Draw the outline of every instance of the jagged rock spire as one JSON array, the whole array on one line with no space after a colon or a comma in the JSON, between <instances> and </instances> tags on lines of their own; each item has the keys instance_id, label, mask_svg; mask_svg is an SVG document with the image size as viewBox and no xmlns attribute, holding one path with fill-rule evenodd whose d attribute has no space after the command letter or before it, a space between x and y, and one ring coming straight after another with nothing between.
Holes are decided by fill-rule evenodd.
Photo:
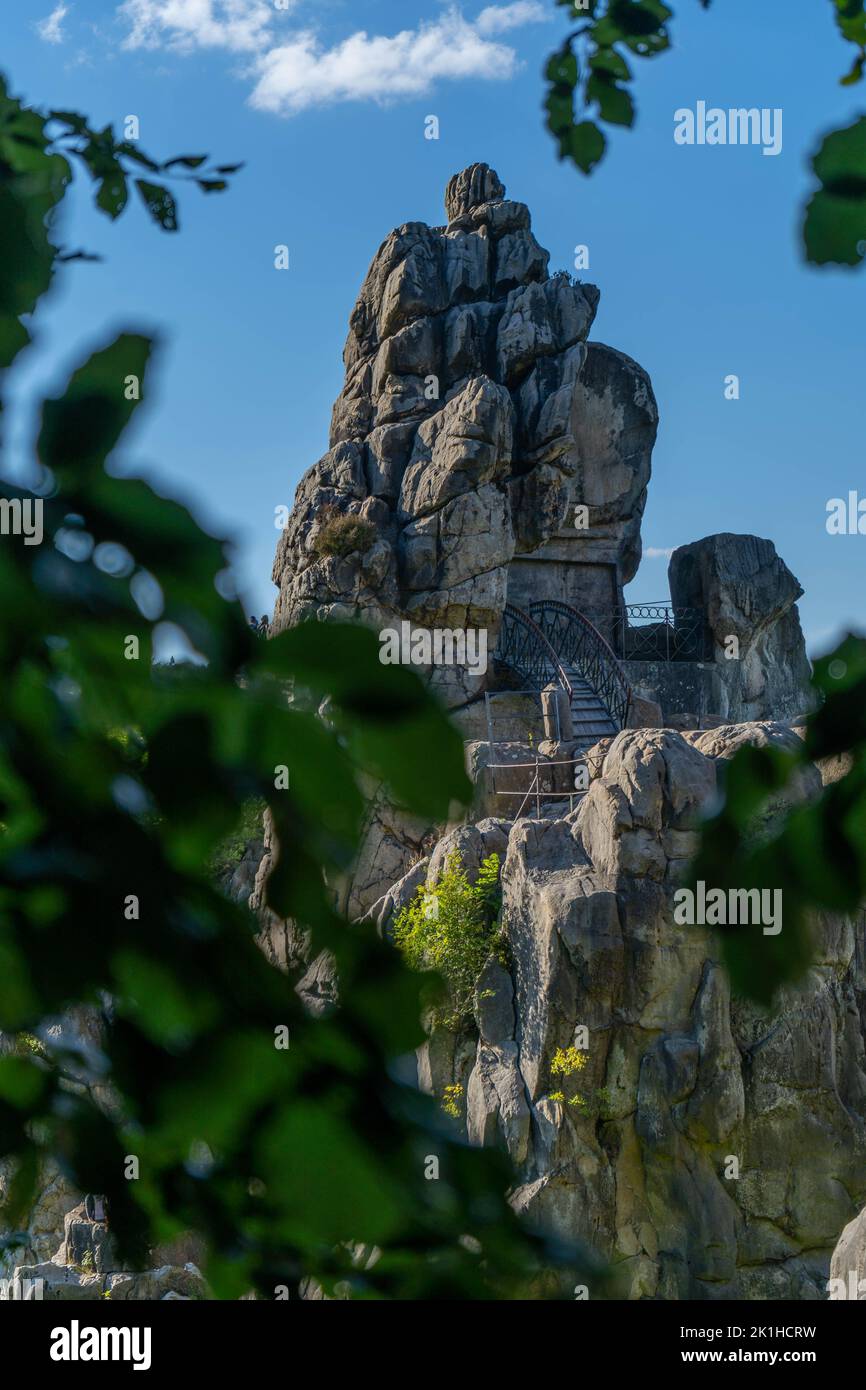
<instances>
[{"instance_id":1,"label":"jagged rock spire","mask_svg":"<svg viewBox=\"0 0 866 1390\"><path fill-rule=\"evenodd\" d=\"M451 178L447 186L445 196L445 208L449 223L476 207L486 203L503 199L506 191L496 172L485 163L476 163L469 166Z\"/></svg>"},{"instance_id":2,"label":"jagged rock spire","mask_svg":"<svg viewBox=\"0 0 866 1390\"><path fill-rule=\"evenodd\" d=\"M505 198L505 186L489 165L478 163L451 177L446 194L447 228L409 221L390 233L374 256L350 319L344 358L347 376L333 413L329 452L304 476L276 555L274 578L280 589L272 632L308 619L358 619L379 630L400 630L403 622L422 629L484 632L492 656L506 603L556 595L582 608L613 610L638 563L640 525L658 416L649 379L638 365L613 349L586 342L600 297L597 289L562 272L549 275L549 254L534 237L527 205ZM450 707L463 710L486 690L490 669L434 663L428 677ZM578 504L590 513L588 527L575 517Z\"/></svg>"}]
</instances>

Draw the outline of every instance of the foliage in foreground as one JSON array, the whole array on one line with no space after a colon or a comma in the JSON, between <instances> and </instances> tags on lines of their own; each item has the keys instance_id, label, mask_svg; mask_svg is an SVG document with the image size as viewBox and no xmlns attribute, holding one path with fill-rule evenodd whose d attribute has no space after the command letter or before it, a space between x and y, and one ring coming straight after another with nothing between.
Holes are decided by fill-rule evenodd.
<instances>
[{"instance_id":1,"label":"foliage in foreground","mask_svg":"<svg viewBox=\"0 0 866 1390\"><path fill-rule=\"evenodd\" d=\"M40 495L2 485L2 515L14 523L22 508L42 504L45 539L30 546L20 534L0 533L0 972L0 1031L40 1040L0 1055L0 1158L11 1160L12 1176L0 1218L7 1248L18 1244L45 1158L56 1159L79 1190L107 1194L121 1254L130 1262L147 1260L147 1247L193 1229L208 1242L207 1274L218 1298L287 1285L294 1297L306 1276L343 1284L355 1297L507 1296L525 1290L542 1251L520 1228L503 1196L511 1174L501 1157L453 1144L434 1103L393 1079L393 1060L421 1042L419 982L396 953L335 915L323 876L351 863L362 820L361 774L385 780L397 801L435 822L467 791L460 741L422 683L409 670L381 665L374 635L359 629L312 624L260 642L231 593L225 546L144 481L107 472L139 399L149 398L151 341L128 331L79 364L61 393L43 403L38 434ZM24 323L49 288L58 258L54 217L72 175L44 117L23 108L0 87L0 361L7 367L30 339ZM281 852L267 889L270 909L309 928L316 948L332 950L340 975L341 1008L319 1022L305 1014L288 978L271 967L252 940L250 916L217 892L207 865L252 798L269 806ZM98 1007L111 998L102 1054L84 1059L51 1039L45 1024L74 1006ZM151 669L154 624L174 623L208 664L166 681ZM330 705L329 726L284 701L290 679ZM112 1088L119 1104L106 1111L72 1080L84 1067ZM117 159L98 185L97 206L114 217L126 196L104 179L127 179ZM357 1259L358 1243L380 1248L378 1260ZM67 113L66 123L86 141L87 122ZM439 1158L439 1181L423 1176L431 1153ZM130 1155L138 1159L140 1177L126 1180Z\"/></svg>"},{"instance_id":2,"label":"foliage in foreground","mask_svg":"<svg viewBox=\"0 0 866 1390\"><path fill-rule=\"evenodd\" d=\"M393 925L394 940L414 970L436 970L446 985L447 999L433 1011L435 1020L455 1028L472 1017L476 983L489 956L503 953L504 947L498 917L500 903L499 882L499 856L494 853L482 861L474 884L470 880L456 851L448 859L436 883L430 887L419 885L414 898L397 916Z\"/></svg>"},{"instance_id":3,"label":"foliage in foreground","mask_svg":"<svg viewBox=\"0 0 866 1390\"><path fill-rule=\"evenodd\" d=\"M546 124L557 143L560 158L569 160L584 173L589 175L606 154L607 140L602 127L632 127L637 113L632 92L634 59L651 59L671 48L670 22L675 12L662 0L555 0L574 19L580 21L546 65ZM806 210L803 237L806 259L811 263L859 266L866 257L866 117L861 117L850 126L827 134L811 163L818 182ZM853 64L839 81L846 87L861 82L866 68L866 0L830 0L839 35L855 49ZM697 0L704 10L710 9L711 0Z\"/></svg>"}]
</instances>

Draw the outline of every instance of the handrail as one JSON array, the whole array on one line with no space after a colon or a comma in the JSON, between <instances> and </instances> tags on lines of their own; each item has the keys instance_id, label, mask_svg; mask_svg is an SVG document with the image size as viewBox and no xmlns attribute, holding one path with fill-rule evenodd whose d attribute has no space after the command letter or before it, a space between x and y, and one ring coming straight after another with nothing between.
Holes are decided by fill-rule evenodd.
<instances>
[{"instance_id":1,"label":"handrail","mask_svg":"<svg viewBox=\"0 0 866 1390\"><path fill-rule=\"evenodd\" d=\"M509 762L503 763L485 763L486 770L507 770L539 766L545 768L563 766L574 766L575 762L586 761L578 757L566 758L568 759L554 760L545 758L544 762L540 764L536 760L524 763Z\"/></svg>"},{"instance_id":2,"label":"handrail","mask_svg":"<svg viewBox=\"0 0 866 1390\"><path fill-rule=\"evenodd\" d=\"M619 660L697 661L711 659L705 610L698 607L675 607L669 600L626 604L601 610L586 609L584 614L591 622L603 618L612 630L611 643Z\"/></svg>"},{"instance_id":3,"label":"handrail","mask_svg":"<svg viewBox=\"0 0 866 1390\"><path fill-rule=\"evenodd\" d=\"M496 658L519 673L539 691L555 678L571 703L573 695L573 689L560 657L541 629L525 611L506 603L495 654Z\"/></svg>"},{"instance_id":4,"label":"handrail","mask_svg":"<svg viewBox=\"0 0 866 1390\"><path fill-rule=\"evenodd\" d=\"M632 696L630 685L610 644L586 616L562 600L545 599L530 604L530 613L561 660L576 668L591 687L607 710L613 722L620 728L626 727Z\"/></svg>"}]
</instances>

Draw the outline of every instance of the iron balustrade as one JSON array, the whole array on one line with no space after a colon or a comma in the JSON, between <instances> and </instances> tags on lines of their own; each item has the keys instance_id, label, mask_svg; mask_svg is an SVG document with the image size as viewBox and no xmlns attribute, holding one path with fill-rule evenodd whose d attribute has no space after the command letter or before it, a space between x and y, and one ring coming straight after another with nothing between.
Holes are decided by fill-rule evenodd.
<instances>
[{"instance_id":1,"label":"iron balustrade","mask_svg":"<svg viewBox=\"0 0 866 1390\"><path fill-rule=\"evenodd\" d=\"M704 610L694 607L674 607L668 600L618 606L602 611L589 610L590 617L611 633L611 644L619 660L674 661L700 661L713 659Z\"/></svg>"},{"instance_id":2,"label":"iron balustrade","mask_svg":"<svg viewBox=\"0 0 866 1390\"><path fill-rule=\"evenodd\" d=\"M586 788L577 788L577 769L583 768L587 770L587 781L589 764L586 758L577 757L564 760L539 760L537 754L533 762L521 762L487 763L485 770L489 772L534 769L534 776L528 788L515 790L504 790L497 788L495 775L492 780L491 790L498 798L521 798L520 806L514 816L507 818L520 819L525 806L535 801L536 815L540 817L543 804L552 800L569 799L569 813L573 811L575 800L581 800L586 793ZM575 788L567 791L552 789L549 780L542 782L542 775L546 770L566 765L575 772Z\"/></svg>"},{"instance_id":3,"label":"iron balustrade","mask_svg":"<svg viewBox=\"0 0 866 1390\"><path fill-rule=\"evenodd\" d=\"M578 673L591 687L618 728L625 728L631 697L630 687L610 645L586 617L568 605L557 601L546 601L532 605L530 615L512 605L506 605L494 658L521 675L532 692L538 692L555 682L572 704L574 689L568 670ZM493 777L492 789L497 796L519 799L517 817L534 804L536 816L540 816L545 802L569 798L569 811L585 793L583 789L556 792L544 779L545 770L566 765L563 761L540 761L537 755L532 763L491 762L487 766ZM496 772L525 768L534 772L528 787L506 791L496 788ZM487 699L488 739L492 749L495 744L489 692ZM584 755L566 761L573 767L588 766Z\"/></svg>"},{"instance_id":4,"label":"iron balustrade","mask_svg":"<svg viewBox=\"0 0 866 1390\"><path fill-rule=\"evenodd\" d=\"M494 657L520 674L534 690L541 691L554 680L565 693L570 704L573 694L572 686L559 655L535 621L521 609L506 603Z\"/></svg>"}]
</instances>

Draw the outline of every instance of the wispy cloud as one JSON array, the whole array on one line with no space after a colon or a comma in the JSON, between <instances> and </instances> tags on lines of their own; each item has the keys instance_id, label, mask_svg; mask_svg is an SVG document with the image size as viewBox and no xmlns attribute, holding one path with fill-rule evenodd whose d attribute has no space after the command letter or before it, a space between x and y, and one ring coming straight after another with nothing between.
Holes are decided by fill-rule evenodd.
<instances>
[{"instance_id":1,"label":"wispy cloud","mask_svg":"<svg viewBox=\"0 0 866 1390\"><path fill-rule=\"evenodd\" d=\"M665 558L669 559L674 552L674 548L646 547L642 552L643 557L648 559Z\"/></svg>"},{"instance_id":2,"label":"wispy cloud","mask_svg":"<svg viewBox=\"0 0 866 1390\"><path fill-rule=\"evenodd\" d=\"M538 0L522 0L485 6L475 19L467 19L453 3L437 17L391 35L376 35L361 29L338 42L329 43L310 21L287 33L284 24L287 12L312 10L309 0L291 0L278 12L272 0L123 0L117 13L127 27L122 46L128 49L164 49L187 54L206 48L221 49L249 58L244 75L254 84L249 101L258 110L289 116L312 107L350 101L371 101L383 104L427 94L439 80L507 80L519 67L516 49L495 38L526 24L549 20L548 8Z\"/></svg>"},{"instance_id":3,"label":"wispy cloud","mask_svg":"<svg viewBox=\"0 0 866 1390\"><path fill-rule=\"evenodd\" d=\"M70 7L61 0L59 0L53 11L35 25L40 38L46 42L58 45L64 41L63 23L69 13Z\"/></svg>"},{"instance_id":4,"label":"wispy cloud","mask_svg":"<svg viewBox=\"0 0 866 1390\"><path fill-rule=\"evenodd\" d=\"M124 0L118 11L120 18L130 26L122 45L129 49L151 49L166 48L189 52L202 48L220 48L239 53L253 53L267 46L272 32L271 27L275 14L274 0Z\"/></svg>"},{"instance_id":5,"label":"wispy cloud","mask_svg":"<svg viewBox=\"0 0 866 1390\"><path fill-rule=\"evenodd\" d=\"M488 6L478 16L475 25L479 33L487 35L505 32L531 22L545 22L553 17L552 11L537 0L515 0L515 3Z\"/></svg>"}]
</instances>

